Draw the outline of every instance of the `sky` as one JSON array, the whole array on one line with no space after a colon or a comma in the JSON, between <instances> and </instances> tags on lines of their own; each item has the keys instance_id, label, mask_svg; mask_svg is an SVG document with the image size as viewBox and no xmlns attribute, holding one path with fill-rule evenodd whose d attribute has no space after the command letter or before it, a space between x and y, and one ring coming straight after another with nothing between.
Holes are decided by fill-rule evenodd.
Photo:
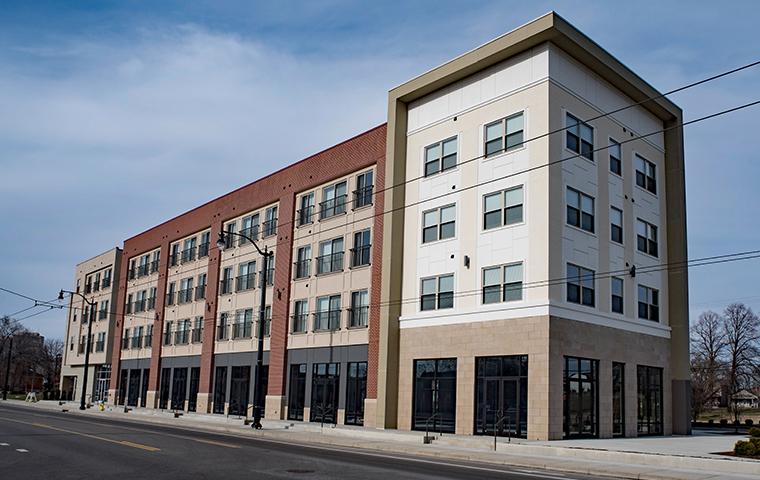
<instances>
[{"instance_id":1,"label":"sky","mask_svg":"<svg viewBox=\"0 0 760 480\"><path fill-rule=\"evenodd\" d=\"M760 59L756 32L757 2L486 1L353 2L337 0L300 2L198 1L60 1L3 1L0 18L0 287L49 301L62 288L72 288L75 264L123 243L126 238L320 150L385 122L388 89L553 9L662 92ZM685 128L689 258L760 249L757 119L760 106ZM760 259L690 269L691 318L708 309L722 310L731 301L742 301L760 311ZM688 119L760 99L760 66L672 96ZM62 338L65 332L65 310L51 310L23 321L26 326L48 337ZM0 292L0 316L31 306L28 301Z\"/></svg>"}]
</instances>

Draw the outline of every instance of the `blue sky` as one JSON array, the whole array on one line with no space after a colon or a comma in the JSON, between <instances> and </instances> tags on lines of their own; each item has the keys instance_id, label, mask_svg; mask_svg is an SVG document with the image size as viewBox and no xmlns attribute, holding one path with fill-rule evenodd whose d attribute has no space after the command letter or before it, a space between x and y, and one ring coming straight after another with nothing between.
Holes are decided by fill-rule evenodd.
<instances>
[{"instance_id":1,"label":"blue sky","mask_svg":"<svg viewBox=\"0 0 760 480\"><path fill-rule=\"evenodd\" d=\"M760 9L756 2L619 2L600 1L530 2L485 1L335 2L158 2L154 1L4 2L0 19L0 106L0 286L50 300L60 288L72 286L74 265L160 222L288 164L385 121L387 90L406 80L550 10L556 11L662 91L759 59L755 20ZM760 201L756 108L686 128L689 257L698 257L760 248L756 208ZM737 299L760 311L757 260L690 270L692 317L707 308L719 309ZM671 97L683 108L687 119L758 99L760 67ZM26 320L27 326L51 337L63 337L65 314L56 310ZM12 313L30 304L0 292L0 314Z\"/></svg>"}]
</instances>

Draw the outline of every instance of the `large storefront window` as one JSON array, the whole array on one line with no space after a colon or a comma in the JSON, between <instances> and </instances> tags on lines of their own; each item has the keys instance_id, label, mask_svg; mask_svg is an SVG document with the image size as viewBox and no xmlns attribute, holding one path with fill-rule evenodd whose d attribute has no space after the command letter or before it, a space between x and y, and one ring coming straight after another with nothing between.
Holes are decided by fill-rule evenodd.
<instances>
[{"instance_id":1,"label":"large storefront window","mask_svg":"<svg viewBox=\"0 0 760 480\"><path fill-rule=\"evenodd\" d=\"M217 366L215 373L214 399L213 402L213 413L218 414L224 414L225 409L226 393L227 371L227 367L223 366Z\"/></svg>"},{"instance_id":2,"label":"large storefront window","mask_svg":"<svg viewBox=\"0 0 760 480\"><path fill-rule=\"evenodd\" d=\"M624 383L625 379L624 370L624 364L620 363L612 363L612 399L613 429L613 436L625 436L625 418Z\"/></svg>"},{"instance_id":3,"label":"large storefront window","mask_svg":"<svg viewBox=\"0 0 760 480\"><path fill-rule=\"evenodd\" d=\"M171 373L171 368L163 368L161 371L160 387L159 396L159 409L166 409L168 405L170 391Z\"/></svg>"},{"instance_id":4,"label":"large storefront window","mask_svg":"<svg viewBox=\"0 0 760 480\"><path fill-rule=\"evenodd\" d=\"M187 368L174 368L173 373L172 389L171 408L174 410L184 410L185 406L185 401L187 381Z\"/></svg>"},{"instance_id":5,"label":"large storefront window","mask_svg":"<svg viewBox=\"0 0 760 480\"><path fill-rule=\"evenodd\" d=\"M149 383L150 369L142 369L142 385L140 403L140 407L146 407L147 403L147 395L148 387Z\"/></svg>"},{"instance_id":6,"label":"large storefront window","mask_svg":"<svg viewBox=\"0 0 760 480\"><path fill-rule=\"evenodd\" d=\"M456 404L456 372L457 364L455 358L447 359L415 360L414 365L414 387L412 428L416 430L425 430L427 426L431 431L439 431L451 433L455 432Z\"/></svg>"},{"instance_id":7,"label":"large storefront window","mask_svg":"<svg viewBox=\"0 0 760 480\"><path fill-rule=\"evenodd\" d=\"M663 396L662 377L662 369L656 367L638 366L637 372L638 388L638 416L637 431L639 435L663 435L663 407L662 400Z\"/></svg>"},{"instance_id":8,"label":"large storefront window","mask_svg":"<svg viewBox=\"0 0 760 480\"><path fill-rule=\"evenodd\" d=\"M133 407L137 407L138 403L140 387L141 371L138 369L129 370L128 383L127 405Z\"/></svg>"},{"instance_id":9,"label":"large storefront window","mask_svg":"<svg viewBox=\"0 0 760 480\"><path fill-rule=\"evenodd\" d=\"M339 394L339 383L340 365L337 363L319 363L313 365L312 384L312 392L310 410L310 421L314 422L329 423L337 424L337 414Z\"/></svg>"},{"instance_id":10,"label":"large storefront window","mask_svg":"<svg viewBox=\"0 0 760 480\"><path fill-rule=\"evenodd\" d=\"M251 366L233 366L231 369L230 394L229 399L229 408L228 415L246 416L247 412L250 389L250 382Z\"/></svg>"},{"instance_id":11,"label":"large storefront window","mask_svg":"<svg viewBox=\"0 0 760 480\"><path fill-rule=\"evenodd\" d=\"M516 355L514 356L484 357L476 359L476 407L475 434L493 435L495 429L498 436L526 436L527 430L528 372L528 355Z\"/></svg>"},{"instance_id":12,"label":"large storefront window","mask_svg":"<svg viewBox=\"0 0 760 480\"><path fill-rule=\"evenodd\" d=\"M304 420L305 395L307 364L290 365L290 379L288 399L288 420Z\"/></svg>"},{"instance_id":13,"label":"large storefront window","mask_svg":"<svg viewBox=\"0 0 760 480\"><path fill-rule=\"evenodd\" d=\"M367 376L367 362L352 362L348 364L348 373L346 391L345 424L359 425L363 425L364 413L364 401L366 396Z\"/></svg>"},{"instance_id":14,"label":"large storefront window","mask_svg":"<svg viewBox=\"0 0 760 480\"><path fill-rule=\"evenodd\" d=\"M598 360L573 357L565 357L564 380L564 438L597 437L598 431Z\"/></svg>"},{"instance_id":15,"label":"large storefront window","mask_svg":"<svg viewBox=\"0 0 760 480\"><path fill-rule=\"evenodd\" d=\"M197 408L197 399L199 387L200 373L200 367L192 367L190 371L189 393L188 398L188 411L195 412Z\"/></svg>"}]
</instances>

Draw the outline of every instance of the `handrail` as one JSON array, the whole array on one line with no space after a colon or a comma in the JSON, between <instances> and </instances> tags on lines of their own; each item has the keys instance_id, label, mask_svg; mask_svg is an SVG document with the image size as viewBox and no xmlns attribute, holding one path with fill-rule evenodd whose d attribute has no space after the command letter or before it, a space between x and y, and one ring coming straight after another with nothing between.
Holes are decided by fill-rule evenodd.
<instances>
[{"instance_id":1,"label":"handrail","mask_svg":"<svg viewBox=\"0 0 760 480\"><path fill-rule=\"evenodd\" d=\"M431 439L430 440L429 431L429 422L437 417L441 416L439 412L437 412L432 415L426 419L425 424L425 436L424 441L425 443L429 443ZM440 421L438 425L439 427L439 437L442 436L442 427Z\"/></svg>"}]
</instances>

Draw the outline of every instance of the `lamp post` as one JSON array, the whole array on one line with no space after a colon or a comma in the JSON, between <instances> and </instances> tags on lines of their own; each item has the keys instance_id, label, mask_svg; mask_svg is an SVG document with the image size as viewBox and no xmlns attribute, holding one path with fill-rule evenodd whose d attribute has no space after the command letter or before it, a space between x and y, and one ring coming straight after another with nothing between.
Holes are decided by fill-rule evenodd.
<instances>
[{"instance_id":1,"label":"lamp post","mask_svg":"<svg viewBox=\"0 0 760 480\"><path fill-rule=\"evenodd\" d=\"M58 300L64 300L64 294L68 294L71 296L76 295L82 298L90 307L90 312L88 320L87 318L88 324L87 335L85 345L85 358L82 391L79 410L86 410L86 392L88 377L90 346L90 340L92 333L92 325L97 305L97 302L88 300L82 293L63 290L59 291Z\"/></svg>"},{"instance_id":2,"label":"lamp post","mask_svg":"<svg viewBox=\"0 0 760 480\"><path fill-rule=\"evenodd\" d=\"M243 234L234 232L224 232L223 230L218 233L217 247L221 253L225 248L227 243L225 235L236 236L243 238L252 243L260 255L262 255L262 265L260 277L261 295L261 300L259 308L259 317L257 345L257 356L256 365L254 373L254 394L253 419L252 428L257 429L261 429L262 391L261 372L263 365L263 357L265 321L266 286L268 267L268 263L274 252L268 250L266 244L263 250L258 246L254 240Z\"/></svg>"}]
</instances>

